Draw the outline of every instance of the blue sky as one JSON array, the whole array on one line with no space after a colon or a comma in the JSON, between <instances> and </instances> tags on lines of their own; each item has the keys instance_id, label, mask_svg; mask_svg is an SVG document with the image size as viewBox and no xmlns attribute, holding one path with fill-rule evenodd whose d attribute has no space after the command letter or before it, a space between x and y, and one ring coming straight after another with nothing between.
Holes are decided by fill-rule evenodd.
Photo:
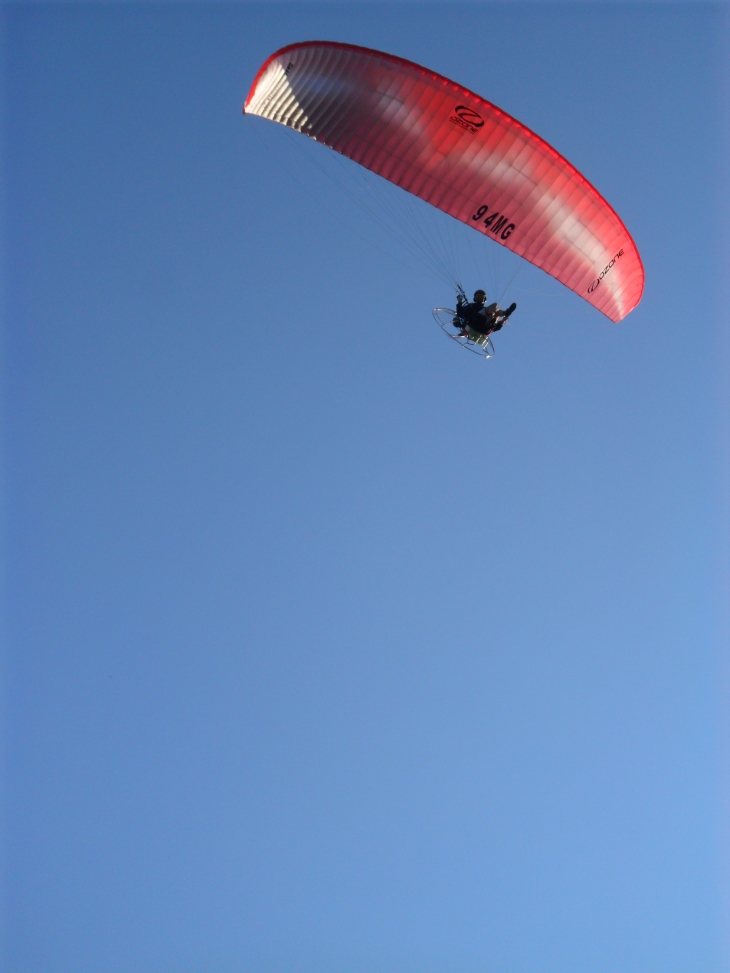
<instances>
[{"instance_id":1,"label":"blue sky","mask_svg":"<svg viewBox=\"0 0 730 973\"><path fill-rule=\"evenodd\" d=\"M411 973L714 973L728 968L723 912L723 751L722 408L727 357L722 249L723 51L727 9L714 5L514 4L23 5L6 7L4 404L6 632L5 675L5 968L12 973ZM328 38L382 49L426 65L484 95L550 141L597 186L628 224L644 260L648 282L640 308L615 327L570 293L525 299L487 364L447 343L429 312L454 296L307 163L305 148L240 113L259 63L284 43Z\"/></svg>"}]
</instances>

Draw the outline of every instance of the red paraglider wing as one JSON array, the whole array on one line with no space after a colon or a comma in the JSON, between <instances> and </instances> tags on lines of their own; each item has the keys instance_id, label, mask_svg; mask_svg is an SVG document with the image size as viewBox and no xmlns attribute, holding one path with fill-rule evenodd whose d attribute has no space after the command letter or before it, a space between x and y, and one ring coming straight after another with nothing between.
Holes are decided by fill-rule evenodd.
<instances>
[{"instance_id":1,"label":"red paraglider wing","mask_svg":"<svg viewBox=\"0 0 730 973\"><path fill-rule=\"evenodd\" d=\"M495 106L452 81L408 61L365 48L329 42L307 42L287 46L270 57L260 69L244 105L244 112L276 121L317 140L470 226L546 271L617 323L641 301L645 274L636 246L618 215L578 171L541 138Z\"/></svg>"}]
</instances>

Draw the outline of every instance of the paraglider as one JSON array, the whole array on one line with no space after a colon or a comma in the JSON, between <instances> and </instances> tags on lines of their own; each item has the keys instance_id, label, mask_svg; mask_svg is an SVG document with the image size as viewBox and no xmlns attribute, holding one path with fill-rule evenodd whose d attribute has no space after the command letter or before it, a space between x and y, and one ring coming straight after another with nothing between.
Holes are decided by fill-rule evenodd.
<instances>
[{"instance_id":1,"label":"paraglider","mask_svg":"<svg viewBox=\"0 0 730 973\"><path fill-rule=\"evenodd\" d=\"M636 246L619 216L591 184L548 143L493 104L445 77L400 57L348 44L315 41L288 45L267 58L257 74L244 105L244 113L269 119L314 139L451 216L547 272L614 322L621 321L641 301L645 272ZM435 318L441 310L467 324L469 331L449 337L463 338L484 352L491 335L513 311L496 313L492 310L492 327L481 332L454 310L436 308Z\"/></svg>"}]
</instances>

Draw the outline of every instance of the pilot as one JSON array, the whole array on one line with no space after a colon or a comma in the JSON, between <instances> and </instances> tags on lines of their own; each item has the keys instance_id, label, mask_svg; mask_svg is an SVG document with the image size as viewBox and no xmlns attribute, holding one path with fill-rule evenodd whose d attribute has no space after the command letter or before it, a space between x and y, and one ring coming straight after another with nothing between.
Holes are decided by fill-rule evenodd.
<instances>
[{"instance_id":1,"label":"pilot","mask_svg":"<svg viewBox=\"0 0 730 973\"><path fill-rule=\"evenodd\" d=\"M456 317L453 324L460 328L460 336L468 336L465 326L481 335L489 335L501 329L507 319L517 307L515 302L507 310L500 310L496 302L486 305L487 295L484 290L480 289L474 293L473 302L464 303L464 299L460 293L457 298Z\"/></svg>"}]
</instances>

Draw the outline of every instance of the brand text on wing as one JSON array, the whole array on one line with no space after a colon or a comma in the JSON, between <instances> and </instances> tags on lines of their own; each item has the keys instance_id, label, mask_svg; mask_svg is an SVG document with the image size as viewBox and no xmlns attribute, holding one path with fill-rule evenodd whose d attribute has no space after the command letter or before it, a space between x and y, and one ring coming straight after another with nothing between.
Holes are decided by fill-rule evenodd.
<instances>
[{"instance_id":1,"label":"brand text on wing","mask_svg":"<svg viewBox=\"0 0 730 973\"><path fill-rule=\"evenodd\" d=\"M610 271L613 267L618 259L624 254L624 250L622 247L604 268L597 278L596 277L587 289L588 293L593 293L603 279Z\"/></svg>"},{"instance_id":2,"label":"brand text on wing","mask_svg":"<svg viewBox=\"0 0 730 973\"><path fill-rule=\"evenodd\" d=\"M463 105L457 105L453 114L449 120L473 134L484 125L484 121L480 115L475 111Z\"/></svg>"}]
</instances>

